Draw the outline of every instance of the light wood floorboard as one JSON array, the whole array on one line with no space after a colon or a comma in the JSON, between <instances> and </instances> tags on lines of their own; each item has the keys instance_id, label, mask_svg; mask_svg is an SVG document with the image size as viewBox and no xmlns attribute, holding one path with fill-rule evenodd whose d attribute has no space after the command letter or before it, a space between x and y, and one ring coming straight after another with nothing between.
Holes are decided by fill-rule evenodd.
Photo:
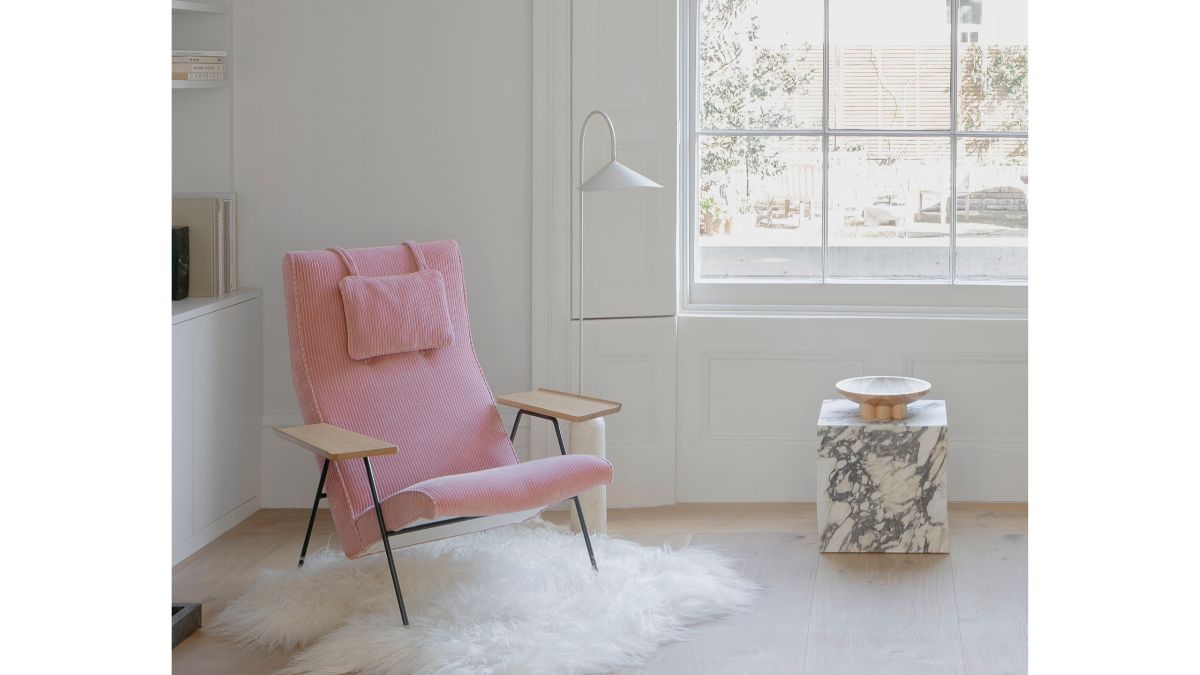
<instances>
[{"instance_id":1,"label":"light wood floorboard","mask_svg":"<svg viewBox=\"0 0 1200 675\"><path fill-rule=\"evenodd\" d=\"M698 627L689 641L663 645L653 660L637 673L683 673L696 674L753 673L765 675L795 673L797 664L802 663L817 564L815 536L784 533L750 534L700 534L693 537L692 545L713 548L733 559L739 572L760 586L762 591L754 611Z\"/></svg>"},{"instance_id":2,"label":"light wood floorboard","mask_svg":"<svg viewBox=\"0 0 1200 675\"><path fill-rule=\"evenodd\" d=\"M951 563L948 555L824 554L820 559L803 672L824 675L854 675L870 673L938 674L961 675L964 669Z\"/></svg>"},{"instance_id":3,"label":"light wood floorboard","mask_svg":"<svg viewBox=\"0 0 1200 675\"><path fill-rule=\"evenodd\" d=\"M815 673L824 674L957 673L995 675L1026 672L1027 512L1025 505L952 503L951 508L951 555L880 555L818 554L816 544L815 506L811 504L709 504L614 510L609 512L609 533L649 545L712 547L732 559L740 572L764 588L753 611L698 627L689 641L662 646L648 665L628 673ZM262 510L173 569L173 600L203 602L204 617L211 618L255 580L262 569L294 566L307 517L305 510ZM180 675L207 673L271 673L287 663L289 652L243 648L200 631L173 651L174 672ZM311 551L337 542L329 517L323 510L318 519ZM566 511L544 513L544 519L566 525Z\"/></svg>"},{"instance_id":4,"label":"light wood floorboard","mask_svg":"<svg viewBox=\"0 0 1200 675\"><path fill-rule=\"evenodd\" d=\"M970 675L1014 675L1026 672L1027 654L1027 535L1022 522L1014 531L985 534L964 534L953 539L951 561L954 572L957 603L966 673Z\"/></svg>"}]
</instances>

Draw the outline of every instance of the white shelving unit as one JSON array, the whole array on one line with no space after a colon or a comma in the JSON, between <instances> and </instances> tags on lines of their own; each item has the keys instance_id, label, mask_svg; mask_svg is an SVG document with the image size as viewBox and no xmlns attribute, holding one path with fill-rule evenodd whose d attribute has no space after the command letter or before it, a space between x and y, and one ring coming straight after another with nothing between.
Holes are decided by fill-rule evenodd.
<instances>
[{"instance_id":1,"label":"white shelving unit","mask_svg":"<svg viewBox=\"0 0 1200 675\"><path fill-rule=\"evenodd\" d=\"M180 40L180 26L201 29L198 34L190 30L183 31L185 45L174 44L172 49L209 49L226 51L226 80L204 81L172 80L172 89L220 89L229 87L231 72L227 46L215 46L208 44L199 47L193 43L198 39L205 43L214 37L211 32L215 24L203 21L203 17L214 17L218 15L228 15L230 6L206 2L195 2L188 0L172 0L171 6L174 17L183 23L176 23L175 39ZM228 19L223 20L225 34L218 42L228 42ZM194 21L202 23L189 23Z\"/></svg>"},{"instance_id":2,"label":"white shelving unit","mask_svg":"<svg viewBox=\"0 0 1200 675\"><path fill-rule=\"evenodd\" d=\"M261 450L261 354L262 298L259 289L244 288L218 297L192 297L172 303L172 564L178 563L259 509ZM175 195L225 195L232 192L232 102L234 93L227 59L225 80L172 80L172 190ZM172 50L232 51L232 12L229 4L172 0ZM187 94L182 90L210 90Z\"/></svg>"},{"instance_id":3,"label":"white shelving unit","mask_svg":"<svg viewBox=\"0 0 1200 675\"><path fill-rule=\"evenodd\" d=\"M171 80L172 100L172 190L176 193L232 193L232 113L235 88L233 84L232 35L233 10L228 0L197 2L189 0L172 0L172 50L195 50L225 52L225 80Z\"/></svg>"}]
</instances>

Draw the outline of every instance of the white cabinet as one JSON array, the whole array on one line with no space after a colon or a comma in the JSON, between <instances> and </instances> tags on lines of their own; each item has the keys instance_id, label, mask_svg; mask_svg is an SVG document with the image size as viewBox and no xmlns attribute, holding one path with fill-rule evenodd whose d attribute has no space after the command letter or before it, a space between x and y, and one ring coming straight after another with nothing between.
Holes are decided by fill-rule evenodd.
<instances>
[{"instance_id":1,"label":"white cabinet","mask_svg":"<svg viewBox=\"0 0 1200 675\"><path fill-rule=\"evenodd\" d=\"M261 336L261 292L257 289L246 289L216 298L191 298L173 303L172 356L172 551L173 565L188 556L257 510L260 466Z\"/></svg>"}]
</instances>

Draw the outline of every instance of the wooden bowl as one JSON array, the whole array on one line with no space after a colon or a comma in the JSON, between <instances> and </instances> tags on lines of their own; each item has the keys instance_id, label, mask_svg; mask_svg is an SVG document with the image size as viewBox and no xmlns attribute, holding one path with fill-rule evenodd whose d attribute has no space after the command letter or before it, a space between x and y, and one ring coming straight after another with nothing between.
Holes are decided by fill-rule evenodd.
<instances>
[{"instance_id":1,"label":"wooden bowl","mask_svg":"<svg viewBox=\"0 0 1200 675\"><path fill-rule=\"evenodd\" d=\"M914 378L894 376L869 376L845 379L835 384L837 390L846 398L860 404L860 418L864 420L905 419L907 415L907 404L922 398L930 392L932 386L929 382Z\"/></svg>"}]
</instances>

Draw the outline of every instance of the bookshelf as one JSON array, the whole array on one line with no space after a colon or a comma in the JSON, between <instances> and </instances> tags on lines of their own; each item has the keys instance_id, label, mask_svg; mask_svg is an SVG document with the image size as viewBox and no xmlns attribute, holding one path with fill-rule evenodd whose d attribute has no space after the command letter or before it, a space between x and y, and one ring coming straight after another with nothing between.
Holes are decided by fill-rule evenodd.
<instances>
[{"instance_id":1,"label":"bookshelf","mask_svg":"<svg viewBox=\"0 0 1200 675\"><path fill-rule=\"evenodd\" d=\"M225 78L221 80L170 80L172 93L172 191L176 193L232 193L232 102L234 94L231 52L233 12L229 0L196 1L188 0L172 0L172 50L214 51L225 52Z\"/></svg>"},{"instance_id":2,"label":"bookshelf","mask_svg":"<svg viewBox=\"0 0 1200 675\"><path fill-rule=\"evenodd\" d=\"M189 297L172 303L172 564L182 560L259 509L261 426L262 293L259 289L245 287L214 297ZM172 80L172 191L175 197L232 197L232 102L234 94L230 69L233 41L231 0L204 2L172 0L172 50L225 51L225 80ZM185 90L209 90L196 93L179 93Z\"/></svg>"},{"instance_id":3,"label":"bookshelf","mask_svg":"<svg viewBox=\"0 0 1200 675\"><path fill-rule=\"evenodd\" d=\"M220 50L226 52L226 79L218 81L189 80L172 80L172 89L215 89L228 88L230 77L228 51L230 32L229 18L219 16L229 14L230 6L207 2L196 2L189 0L172 0L173 26L173 50L183 49L204 50ZM203 17L214 17L209 20Z\"/></svg>"}]
</instances>

